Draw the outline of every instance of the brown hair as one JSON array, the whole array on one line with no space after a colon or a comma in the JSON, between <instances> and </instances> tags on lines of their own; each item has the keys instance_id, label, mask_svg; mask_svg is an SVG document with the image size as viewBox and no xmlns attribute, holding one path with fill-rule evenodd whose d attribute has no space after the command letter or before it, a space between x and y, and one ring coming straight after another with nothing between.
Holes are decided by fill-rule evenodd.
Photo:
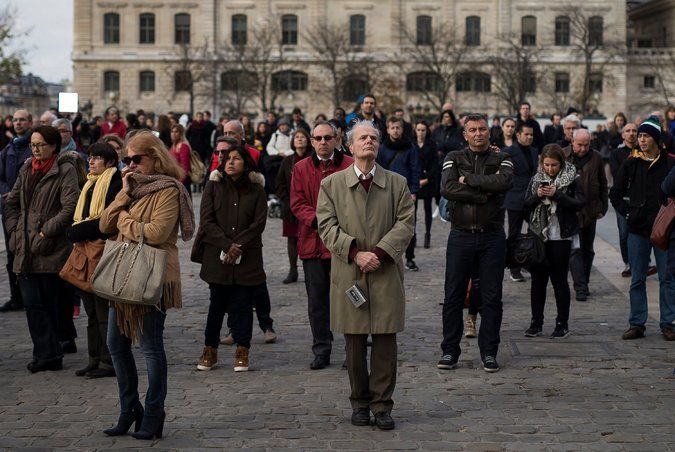
<instances>
[{"instance_id":1,"label":"brown hair","mask_svg":"<svg viewBox=\"0 0 675 452\"><path fill-rule=\"evenodd\" d=\"M37 133L41 135L46 143L49 145L53 145L55 146L53 154L59 154L61 147L61 136L58 130L54 127L48 125L44 126L40 125L33 129L33 133Z\"/></svg>"},{"instance_id":2,"label":"brown hair","mask_svg":"<svg viewBox=\"0 0 675 452\"><path fill-rule=\"evenodd\" d=\"M141 150L146 153L154 162L154 170L158 173L170 176L180 181L185 176L184 172L173 157L170 155L163 142L150 131L145 129L138 131L127 140L126 146L127 150L132 149L137 152Z\"/></svg>"},{"instance_id":3,"label":"brown hair","mask_svg":"<svg viewBox=\"0 0 675 452\"><path fill-rule=\"evenodd\" d=\"M305 151L307 154L311 149L311 138L309 132L302 128L298 128L292 135L291 137L291 141L290 145L291 149L295 152L296 150L294 142L295 138L298 134L304 135L307 140L307 143Z\"/></svg>"},{"instance_id":4,"label":"brown hair","mask_svg":"<svg viewBox=\"0 0 675 452\"><path fill-rule=\"evenodd\" d=\"M565 164L565 155L563 150L558 144L551 144L545 145L540 156L540 163L544 163L543 162L545 158L551 158L556 160L560 163L562 168Z\"/></svg>"},{"instance_id":5,"label":"brown hair","mask_svg":"<svg viewBox=\"0 0 675 452\"><path fill-rule=\"evenodd\" d=\"M124 141L115 134L108 134L103 136L97 141L100 143L107 143L114 142L118 145L120 149L120 153L121 157L125 157L126 155L126 149L124 143Z\"/></svg>"}]
</instances>

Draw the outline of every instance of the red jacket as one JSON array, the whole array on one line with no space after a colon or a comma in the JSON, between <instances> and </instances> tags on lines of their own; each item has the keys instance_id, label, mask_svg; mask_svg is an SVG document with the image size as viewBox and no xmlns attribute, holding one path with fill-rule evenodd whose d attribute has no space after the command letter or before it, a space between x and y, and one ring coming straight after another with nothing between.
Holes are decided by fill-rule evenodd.
<instances>
[{"instance_id":1,"label":"red jacket","mask_svg":"<svg viewBox=\"0 0 675 452\"><path fill-rule=\"evenodd\" d=\"M292 170L290 199L292 212L298 220L298 254L301 259L329 259L331 256L329 251L320 240L317 230L316 209L321 181L332 174L347 168L353 163L353 159L336 150L333 159L333 163L324 172L321 162L315 154L296 163Z\"/></svg>"},{"instance_id":2,"label":"red jacket","mask_svg":"<svg viewBox=\"0 0 675 452\"><path fill-rule=\"evenodd\" d=\"M102 136L110 134L114 134L124 140L126 133L126 127L123 121L119 120L113 124L111 128L108 121L105 121L102 126Z\"/></svg>"},{"instance_id":3,"label":"red jacket","mask_svg":"<svg viewBox=\"0 0 675 452\"><path fill-rule=\"evenodd\" d=\"M244 144L246 150L248 151L256 166L259 167L260 153L257 149L247 144ZM212 160L210 168L210 172L218 168L219 164L219 156L213 152L212 156Z\"/></svg>"}]
</instances>

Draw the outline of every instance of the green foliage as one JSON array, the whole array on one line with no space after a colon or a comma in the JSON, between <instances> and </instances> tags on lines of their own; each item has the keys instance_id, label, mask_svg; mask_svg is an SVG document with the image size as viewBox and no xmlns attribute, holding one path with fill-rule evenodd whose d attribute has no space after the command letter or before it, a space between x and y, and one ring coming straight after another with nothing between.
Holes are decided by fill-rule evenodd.
<instances>
[{"instance_id":1,"label":"green foliage","mask_svg":"<svg viewBox=\"0 0 675 452\"><path fill-rule=\"evenodd\" d=\"M4 83L8 80L22 75L22 65L24 62L24 52L22 48L16 45L16 40L26 34L16 28L16 9L11 5L7 5L0 9L0 83Z\"/></svg>"}]
</instances>

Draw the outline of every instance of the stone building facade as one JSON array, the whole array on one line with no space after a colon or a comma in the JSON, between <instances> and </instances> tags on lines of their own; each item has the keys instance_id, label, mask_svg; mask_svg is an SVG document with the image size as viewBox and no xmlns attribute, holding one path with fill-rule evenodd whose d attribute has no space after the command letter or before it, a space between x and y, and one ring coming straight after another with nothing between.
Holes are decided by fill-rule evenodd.
<instances>
[{"instance_id":1,"label":"stone building facade","mask_svg":"<svg viewBox=\"0 0 675 452\"><path fill-rule=\"evenodd\" d=\"M260 86L267 85L264 107L288 113L296 105L311 119L320 112L330 115L336 102L350 111L358 94L370 90L378 96L380 107L386 111L402 106L411 116L425 116L439 110L438 88L438 77L452 75L445 99L458 111L474 110L504 114L514 112L508 101L500 94L506 83L495 68L514 45L529 55L536 54L528 69L525 96L537 114L546 115L569 105L578 106L578 94L587 85L586 113L610 115L617 111L630 111L627 18L626 1L614 0L546 3L534 0L331 0L128 0L124 1L74 0L74 87L83 102L92 100L94 113L101 113L107 105L115 104L127 111L141 108L154 112L186 112L207 109L215 113L235 109L260 117L263 109ZM312 38L324 30L345 32L348 46L339 57L340 87L336 90L325 58L329 45L322 53ZM441 45L446 39L455 44L449 53L461 56L461 64L451 65L445 58L445 69L435 74L410 52L430 41ZM274 74L264 74L267 67L246 62L264 53L260 47L268 30L275 38L268 55L283 54L283 64L271 63ZM597 44L587 68L581 44L590 40ZM575 17L581 17L589 29L575 27Z\"/></svg>"}]
</instances>

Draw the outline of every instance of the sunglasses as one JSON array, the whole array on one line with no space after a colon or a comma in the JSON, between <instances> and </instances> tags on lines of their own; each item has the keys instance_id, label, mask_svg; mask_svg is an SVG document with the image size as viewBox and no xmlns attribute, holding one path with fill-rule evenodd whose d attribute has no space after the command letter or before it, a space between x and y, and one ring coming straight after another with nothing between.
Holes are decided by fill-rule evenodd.
<instances>
[{"instance_id":1,"label":"sunglasses","mask_svg":"<svg viewBox=\"0 0 675 452\"><path fill-rule=\"evenodd\" d=\"M140 155L135 155L131 157L124 157L122 160L125 165L129 165L133 162L134 164L138 165L142 162L142 158L147 156L147 154L144 154Z\"/></svg>"},{"instance_id":2,"label":"sunglasses","mask_svg":"<svg viewBox=\"0 0 675 452\"><path fill-rule=\"evenodd\" d=\"M312 136L311 139L317 142L325 141L327 142L335 138L335 136L333 135L326 135L322 136Z\"/></svg>"}]
</instances>

